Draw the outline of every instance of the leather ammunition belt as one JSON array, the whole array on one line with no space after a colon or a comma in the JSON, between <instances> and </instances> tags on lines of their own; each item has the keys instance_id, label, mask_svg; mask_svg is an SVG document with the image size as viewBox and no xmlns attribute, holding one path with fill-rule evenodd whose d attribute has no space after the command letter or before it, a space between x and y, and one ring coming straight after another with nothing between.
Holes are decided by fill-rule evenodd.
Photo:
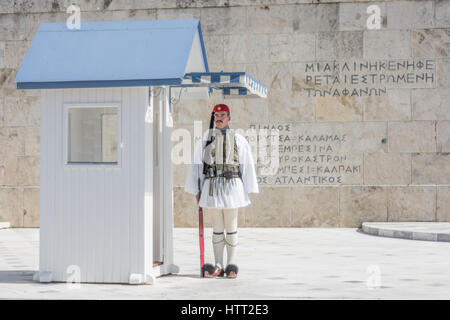
<instances>
[{"instance_id":1,"label":"leather ammunition belt","mask_svg":"<svg viewBox=\"0 0 450 320\"><path fill-rule=\"evenodd\" d=\"M208 165L204 163L205 168L204 172L207 179L219 177L224 177L227 179L235 178L239 178L241 177L241 173L239 170L239 166L237 165L231 166L227 166L225 167L226 171L223 169L224 165Z\"/></svg>"}]
</instances>

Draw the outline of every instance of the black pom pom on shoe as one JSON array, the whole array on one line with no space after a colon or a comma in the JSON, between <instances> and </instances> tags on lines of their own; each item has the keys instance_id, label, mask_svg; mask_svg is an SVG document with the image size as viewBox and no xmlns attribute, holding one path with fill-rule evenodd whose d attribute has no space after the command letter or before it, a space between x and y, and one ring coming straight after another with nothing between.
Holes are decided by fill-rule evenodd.
<instances>
[{"instance_id":1,"label":"black pom pom on shoe","mask_svg":"<svg viewBox=\"0 0 450 320\"><path fill-rule=\"evenodd\" d=\"M203 277L212 277L215 271L215 266L214 266L211 264L204 264L202 271L203 273Z\"/></svg>"},{"instance_id":2,"label":"black pom pom on shoe","mask_svg":"<svg viewBox=\"0 0 450 320\"><path fill-rule=\"evenodd\" d=\"M237 265L233 264L228 264L225 270L227 277L228 278L235 278L237 276L238 272L239 269ZM230 273L232 272L236 273L235 274L231 276Z\"/></svg>"}]
</instances>

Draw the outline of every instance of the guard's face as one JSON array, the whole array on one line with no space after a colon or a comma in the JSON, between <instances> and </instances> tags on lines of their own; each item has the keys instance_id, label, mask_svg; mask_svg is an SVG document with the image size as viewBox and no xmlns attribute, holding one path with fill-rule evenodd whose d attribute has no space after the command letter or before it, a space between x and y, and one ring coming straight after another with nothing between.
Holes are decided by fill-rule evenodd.
<instances>
[{"instance_id":1,"label":"guard's face","mask_svg":"<svg viewBox=\"0 0 450 320\"><path fill-rule=\"evenodd\" d=\"M227 112L225 111L219 111L214 113L214 118L215 124L217 129L221 130L226 128L227 126L228 128L228 124L231 119L231 117L227 115Z\"/></svg>"}]
</instances>

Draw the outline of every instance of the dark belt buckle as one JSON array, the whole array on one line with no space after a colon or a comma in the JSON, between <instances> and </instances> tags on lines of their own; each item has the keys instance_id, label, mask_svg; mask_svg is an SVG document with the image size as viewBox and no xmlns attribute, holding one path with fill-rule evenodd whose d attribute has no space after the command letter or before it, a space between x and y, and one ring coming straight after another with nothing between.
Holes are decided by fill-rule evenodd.
<instances>
[{"instance_id":1,"label":"dark belt buckle","mask_svg":"<svg viewBox=\"0 0 450 320\"><path fill-rule=\"evenodd\" d=\"M232 178L233 174L231 173L233 172L228 171L224 172L224 175L227 180Z\"/></svg>"}]
</instances>

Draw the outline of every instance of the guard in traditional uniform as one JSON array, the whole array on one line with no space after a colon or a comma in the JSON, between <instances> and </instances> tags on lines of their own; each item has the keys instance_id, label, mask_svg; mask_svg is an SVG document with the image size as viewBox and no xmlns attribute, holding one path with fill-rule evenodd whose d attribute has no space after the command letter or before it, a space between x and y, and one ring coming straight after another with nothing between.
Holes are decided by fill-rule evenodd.
<instances>
[{"instance_id":1,"label":"guard in traditional uniform","mask_svg":"<svg viewBox=\"0 0 450 320\"><path fill-rule=\"evenodd\" d=\"M196 146L192 164L190 165L184 191L195 195L200 207L204 208L206 213L212 215L213 229L212 239L215 261L214 271L205 273L206 277L226 276L230 278L236 278L238 271L236 260L236 250L238 242L238 208L247 206L251 204L248 193L259 193L255 167L250 146L244 136L236 132L228 126L231 119L229 106L223 104L214 105L211 122L215 124L216 128L210 130ZM227 250L227 263L224 269L223 257L225 245ZM201 193L198 182L200 178ZM202 197L198 198L199 192Z\"/></svg>"}]
</instances>

